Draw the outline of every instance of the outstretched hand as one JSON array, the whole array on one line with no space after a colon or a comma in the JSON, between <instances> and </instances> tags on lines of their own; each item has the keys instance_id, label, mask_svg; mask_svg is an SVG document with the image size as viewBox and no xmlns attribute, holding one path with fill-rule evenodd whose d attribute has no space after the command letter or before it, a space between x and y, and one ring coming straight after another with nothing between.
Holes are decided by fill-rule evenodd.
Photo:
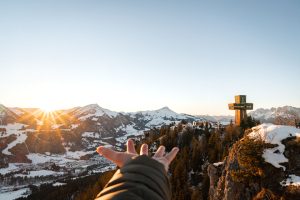
<instances>
[{"instance_id":1,"label":"outstretched hand","mask_svg":"<svg viewBox=\"0 0 300 200\"><path fill-rule=\"evenodd\" d=\"M140 154L137 154L136 149L135 151L134 143L130 138L127 142L127 151L125 152L118 152L108 148L101 146L98 147L97 150L98 153L116 164L117 166L122 167L133 158L139 155L148 155L148 145L146 144L141 145ZM152 158L163 164L167 172L170 163L175 157L179 150L176 146L170 152L166 154L164 146L160 146Z\"/></svg>"}]
</instances>

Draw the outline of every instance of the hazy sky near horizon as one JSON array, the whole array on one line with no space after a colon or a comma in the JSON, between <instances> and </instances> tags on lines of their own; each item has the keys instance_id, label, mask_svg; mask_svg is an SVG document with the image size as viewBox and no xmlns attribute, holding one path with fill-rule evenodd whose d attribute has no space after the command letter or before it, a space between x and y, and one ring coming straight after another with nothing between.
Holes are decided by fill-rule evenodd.
<instances>
[{"instance_id":1,"label":"hazy sky near horizon","mask_svg":"<svg viewBox=\"0 0 300 200\"><path fill-rule=\"evenodd\" d=\"M248 102L253 102L255 109L261 107L267 108L288 105L300 107L300 2L296 0L283 1L279 0L227 1L181 1L161 0L147 1L143 0L121 1L82 0L20 1L0 1L0 103L7 106L51 108L58 109L97 103L101 106L116 111L132 111L157 109L167 105L176 112L194 114L234 114L228 110L227 103L233 102L235 94L246 94Z\"/></svg>"}]
</instances>

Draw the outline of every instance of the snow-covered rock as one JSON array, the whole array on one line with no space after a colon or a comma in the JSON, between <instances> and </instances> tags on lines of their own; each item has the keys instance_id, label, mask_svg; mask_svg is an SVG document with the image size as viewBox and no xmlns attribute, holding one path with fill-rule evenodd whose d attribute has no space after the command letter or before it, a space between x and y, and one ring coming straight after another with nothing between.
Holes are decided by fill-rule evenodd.
<instances>
[{"instance_id":1,"label":"snow-covered rock","mask_svg":"<svg viewBox=\"0 0 300 200\"><path fill-rule=\"evenodd\" d=\"M284 155L285 147L282 143L283 140L290 137L300 137L300 129L294 128L296 127L278 125L270 124L263 124L256 127L252 128L253 131L247 135L251 138L256 138L261 139L266 143L273 144L277 145L277 146L273 148L269 148L264 150L263 157L265 161L270 163L277 168L278 168L282 167L285 171L285 166L284 166L279 163L283 163L288 162L288 160Z\"/></svg>"},{"instance_id":2,"label":"snow-covered rock","mask_svg":"<svg viewBox=\"0 0 300 200\"><path fill-rule=\"evenodd\" d=\"M300 176L297 176L293 174L290 174L288 178L280 183L282 186L291 186L289 185L296 186L300 186Z\"/></svg>"},{"instance_id":3,"label":"snow-covered rock","mask_svg":"<svg viewBox=\"0 0 300 200\"><path fill-rule=\"evenodd\" d=\"M228 156L224 160L224 164L219 167L218 163L210 164L207 170L210 180L209 199L216 200L241 199L262 199L261 197L269 198L269 195L274 195L280 199L298 199L299 195L300 177L300 161L298 157L300 151L299 146L300 129L296 129L295 127L270 124L261 124L246 132L246 135L238 141L230 148Z\"/></svg>"}]
</instances>

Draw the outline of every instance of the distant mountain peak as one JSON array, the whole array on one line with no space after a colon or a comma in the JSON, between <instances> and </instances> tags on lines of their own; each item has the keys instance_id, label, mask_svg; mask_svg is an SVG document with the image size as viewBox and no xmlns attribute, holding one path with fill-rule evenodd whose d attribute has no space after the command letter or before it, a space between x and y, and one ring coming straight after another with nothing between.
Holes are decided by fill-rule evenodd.
<instances>
[{"instance_id":1,"label":"distant mountain peak","mask_svg":"<svg viewBox=\"0 0 300 200\"><path fill-rule=\"evenodd\" d=\"M155 111L169 112L170 112L174 113L179 114L177 113L169 108L170 107L164 106L166 107L163 107Z\"/></svg>"},{"instance_id":2,"label":"distant mountain peak","mask_svg":"<svg viewBox=\"0 0 300 200\"><path fill-rule=\"evenodd\" d=\"M276 107L278 108L273 107L269 109L260 108L255 110L256 111L249 112L249 116L250 115L256 119L261 121L262 122L266 122L279 124L286 125L293 125L295 120L300 119L300 108L295 107L291 106L284 106L282 107Z\"/></svg>"},{"instance_id":3,"label":"distant mountain peak","mask_svg":"<svg viewBox=\"0 0 300 200\"><path fill-rule=\"evenodd\" d=\"M14 112L8 108L1 104L0 105L0 113L1 123L3 123L3 121L7 121L8 122L16 120L18 117L18 115Z\"/></svg>"},{"instance_id":4,"label":"distant mountain peak","mask_svg":"<svg viewBox=\"0 0 300 200\"><path fill-rule=\"evenodd\" d=\"M111 117L114 117L119 114L118 113L101 107L97 104L90 104L83 107L80 107L74 111L74 114L77 116L79 116L79 119L84 120L91 117L99 117L105 115L105 114Z\"/></svg>"},{"instance_id":5,"label":"distant mountain peak","mask_svg":"<svg viewBox=\"0 0 300 200\"><path fill-rule=\"evenodd\" d=\"M80 108L84 109L97 109L102 108L96 103L94 104L89 104Z\"/></svg>"},{"instance_id":6,"label":"distant mountain peak","mask_svg":"<svg viewBox=\"0 0 300 200\"><path fill-rule=\"evenodd\" d=\"M165 106L160 109L158 110L164 110L173 111L167 106Z\"/></svg>"},{"instance_id":7,"label":"distant mountain peak","mask_svg":"<svg viewBox=\"0 0 300 200\"><path fill-rule=\"evenodd\" d=\"M171 115L177 116L178 114L179 116L179 114L169 108L169 107L166 106L162 108L155 111L160 113L162 114Z\"/></svg>"}]
</instances>

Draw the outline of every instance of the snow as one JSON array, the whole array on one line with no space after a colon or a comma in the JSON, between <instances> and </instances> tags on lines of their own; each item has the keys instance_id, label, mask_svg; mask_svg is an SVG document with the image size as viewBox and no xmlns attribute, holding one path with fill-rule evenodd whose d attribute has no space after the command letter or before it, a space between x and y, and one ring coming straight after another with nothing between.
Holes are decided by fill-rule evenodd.
<instances>
[{"instance_id":1,"label":"snow","mask_svg":"<svg viewBox=\"0 0 300 200\"><path fill-rule=\"evenodd\" d=\"M63 183L57 182L55 183L54 183L51 185L55 187L58 186L66 185L66 183Z\"/></svg>"},{"instance_id":2,"label":"snow","mask_svg":"<svg viewBox=\"0 0 300 200\"><path fill-rule=\"evenodd\" d=\"M8 155L12 155L12 153L8 151L8 150L12 148L18 144L24 143L27 138L27 134L23 133L20 133L18 137L17 135L17 139L12 142L8 144L7 148L6 148L1 152L4 154Z\"/></svg>"},{"instance_id":3,"label":"snow","mask_svg":"<svg viewBox=\"0 0 300 200\"><path fill-rule=\"evenodd\" d=\"M80 159L80 157L90 154L92 154L96 152L94 151L77 151L73 152L71 151L67 151L65 155L66 155L66 158L73 159Z\"/></svg>"},{"instance_id":4,"label":"snow","mask_svg":"<svg viewBox=\"0 0 300 200\"><path fill-rule=\"evenodd\" d=\"M291 186L289 185L296 186L300 186L300 176L297 176L293 174L290 174L288 178L280 183L282 186Z\"/></svg>"},{"instance_id":5,"label":"snow","mask_svg":"<svg viewBox=\"0 0 300 200\"><path fill-rule=\"evenodd\" d=\"M146 116L148 116L148 119L159 118L171 118L182 119L186 119L186 116L178 114L167 107L163 107L163 108L157 110L151 111L142 111L131 113L130 113L134 118L134 115L140 114Z\"/></svg>"},{"instance_id":6,"label":"snow","mask_svg":"<svg viewBox=\"0 0 300 200\"><path fill-rule=\"evenodd\" d=\"M50 127L52 127L52 129L57 129L64 124L54 124Z\"/></svg>"},{"instance_id":7,"label":"snow","mask_svg":"<svg viewBox=\"0 0 300 200\"><path fill-rule=\"evenodd\" d=\"M132 118L141 118L142 120L147 122L147 124L145 126L149 128L163 125L167 125L174 122L177 123L184 119L190 118L199 119L192 116L189 116L185 114L179 114L173 111L167 107L163 107L163 108L157 110L151 111L142 111L129 113Z\"/></svg>"},{"instance_id":8,"label":"snow","mask_svg":"<svg viewBox=\"0 0 300 200\"><path fill-rule=\"evenodd\" d=\"M78 124L72 124L71 127L71 129L74 129L78 127L80 125Z\"/></svg>"},{"instance_id":9,"label":"snow","mask_svg":"<svg viewBox=\"0 0 300 200\"><path fill-rule=\"evenodd\" d=\"M21 133L24 132L19 130L22 129L22 128L27 126L27 125L19 123L12 123L14 124L0 125L0 128L5 128L6 130L6 134L2 135L0 135L0 139L2 137L6 137L10 135L15 134Z\"/></svg>"},{"instance_id":10,"label":"snow","mask_svg":"<svg viewBox=\"0 0 300 200\"><path fill-rule=\"evenodd\" d=\"M79 120L83 121L91 117L95 116L95 114L89 114L85 115L79 118ZM103 114L104 114L104 113L103 112Z\"/></svg>"},{"instance_id":11,"label":"snow","mask_svg":"<svg viewBox=\"0 0 300 200\"><path fill-rule=\"evenodd\" d=\"M17 169L19 168L14 164L13 163L9 163L9 166L6 168L0 168L0 174L4 175L8 173L12 172Z\"/></svg>"},{"instance_id":12,"label":"snow","mask_svg":"<svg viewBox=\"0 0 300 200\"><path fill-rule=\"evenodd\" d=\"M114 138L112 137L103 137L102 139L105 140Z\"/></svg>"},{"instance_id":13,"label":"snow","mask_svg":"<svg viewBox=\"0 0 300 200\"><path fill-rule=\"evenodd\" d=\"M135 125L129 125L120 127L118 127L122 130L126 132L126 134L121 137L116 138L117 141L121 143L125 143L126 142L128 137L131 136L136 136L143 135L144 133L144 131L140 131L135 129L134 126Z\"/></svg>"},{"instance_id":14,"label":"snow","mask_svg":"<svg viewBox=\"0 0 300 200\"><path fill-rule=\"evenodd\" d=\"M60 164L64 164L70 162L74 162L75 160L79 160L80 158L81 157L88 154L92 154L95 152L93 151L77 151L73 152L71 151L67 151L64 155L54 154L48 155L36 153L31 153L27 155L27 158L31 160L32 162L32 164L39 164L49 162L54 162Z\"/></svg>"},{"instance_id":15,"label":"snow","mask_svg":"<svg viewBox=\"0 0 300 200\"><path fill-rule=\"evenodd\" d=\"M45 176L51 176L49 175L55 176L59 176L65 174L62 172L57 172L49 170L38 170L36 171L29 171L29 173L27 174L17 174L13 176L18 177L30 177Z\"/></svg>"},{"instance_id":16,"label":"snow","mask_svg":"<svg viewBox=\"0 0 300 200\"><path fill-rule=\"evenodd\" d=\"M163 124L167 125L172 123L173 122L177 123L180 121L177 121L165 120L159 117L155 118L154 118L146 124L147 127L158 126L165 125Z\"/></svg>"},{"instance_id":17,"label":"snow","mask_svg":"<svg viewBox=\"0 0 300 200\"><path fill-rule=\"evenodd\" d=\"M111 170L115 170L116 169L116 165L114 164L110 165L105 167L103 167L100 169L92 170L93 173L101 173Z\"/></svg>"},{"instance_id":18,"label":"snow","mask_svg":"<svg viewBox=\"0 0 300 200\"><path fill-rule=\"evenodd\" d=\"M0 200L13 200L21 197L25 197L29 195L26 194L28 193L28 189L26 188L25 188L18 190L14 191L4 192L5 193L0 193Z\"/></svg>"},{"instance_id":19,"label":"snow","mask_svg":"<svg viewBox=\"0 0 300 200\"><path fill-rule=\"evenodd\" d=\"M266 160L264 161L268 162L277 168L278 168L282 167L284 170L286 169L285 166L284 166L279 163L283 163L288 162L288 160L283 154L280 150L278 154L273 152L278 151L276 150L280 149L284 150L284 148L280 148L276 147L274 148L265 150L263 155L261 156Z\"/></svg>"},{"instance_id":20,"label":"snow","mask_svg":"<svg viewBox=\"0 0 300 200\"><path fill-rule=\"evenodd\" d=\"M217 167L224 164L224 162L216 162L218 163L213 163L213 165Z\"/></svg>"},{"instance_id":21,"label":"snow","mask_svg":"<svg viewBox=\"0 0 300 200\"><path fill-rule=\"evenodd\" d=\"M100 138L100 134L99 133L91 132L84 132L82 135L82 137L95 138Z\"/></svg>"},{"instance_id":22,"label":"snow","mask_svg":"<svg viewBox=\"0 0 300 200\"><path fill-rule=\"evenodd\" d=\"M62 164L69 162L73 162L74 160L67 159L65 158L61 155L54 155L56 154L50 155L52 156L36 153L31 153L27 155L27 158L31 160L32 162L32 164L37 164L49 162L53 162L57 163Z\"/></svg>"},{"instance_id":23,"label":"snow","mask_svg":"<svg viewBox=\"0 0 300 200\"><path fill-rule=\"evenodd\" d=\"M36 119L37 125L41 126L45 123L41 120Z\"/></svg>"},{"instance_id":24,"label":"snow","mask_svg":"<svg viewBox=\"0 0 300 200\"><path fill-rule=\"evenodd\" d=\"M226 125L225 126L230 124L232 122L228 121L230 122L226 121L220 121L221 126L222 125Z\"/></svg>"},{"instance_id":25,"label":"snow","mask_svg":"<svg viewBox=\"0 0 300 200\"><path fill-rule=\"evenodd\" d=\"M4 150L3 148L2 153L8 155L12 155L10 151L9 153L9 149L13 148L16 145L25 142L26 138L27 140L27 136L26 132L29 130L19 130L22 129L24 127L28 126L27 125L19 123L13 123L15 124L0 125L0 128L4 128L6 129L6 133L2 135L1 133L0 138L7 137L11 135L15 135L17 139L8 144L8 145Z\"/></svg>"},{"instance_id":26,"label":"snow","mask_svg":"<svg viewBox=\"0 0 300 200\"><path fill-rule=\"evenodd\" d=\"M270 124L263 124L252 128L252 132L247 135L251 138L254 138L261 139L266 143L274 144L278 146L271 148L265 149L262 156L265 160L267 162L275 166L273 167L286 169L285 166L284 166L279 163L283 163L288 162L288 160L284 155L285 146L281 143L281 141L287 138L292 137L300 137L300 130L294 127L290 126L286 126Z\"/></svg>"}]
</instances>

